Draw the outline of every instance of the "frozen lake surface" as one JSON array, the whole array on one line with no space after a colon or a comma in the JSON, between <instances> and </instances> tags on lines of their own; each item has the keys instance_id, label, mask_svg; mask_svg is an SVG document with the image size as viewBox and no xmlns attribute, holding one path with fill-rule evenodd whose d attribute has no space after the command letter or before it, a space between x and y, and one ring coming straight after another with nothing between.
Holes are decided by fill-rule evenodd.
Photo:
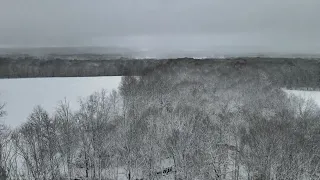
<instances>
[{"instance_id":1,"label":"frozen lake surface","mask_svg":"<svg viewBox=\"0 0 320 180\"><path fill-rule=\"evenodd\" d=\"M310 99L314 100L317 105L320 106L320 91L313 91L297 90L283 90L289 94L293 94L294 95L299 96L305 99Z\"/></svg>"},{"instance_id":2,"label":"frozen lake surface","mask_svg":"<svg viewBox=\"0 0 320 180\"><path fill-rule=\"evenodd\" d=\"M40 105L51 114L53 113L59 101L66 99L70 102L70 107L75 110L79 107L78 102L79 97L86 97L96 91L98 91L104 88L109 92L117 88L120 82L121 78L120 76L111 76L107 77L103 77L59 78L38 78L16 79L0 79L0 100L7 103L6 108L8 114L4 119L6 124L15 127L26 121L28 116L36 105Z\"/></svg>"}]
</instances>

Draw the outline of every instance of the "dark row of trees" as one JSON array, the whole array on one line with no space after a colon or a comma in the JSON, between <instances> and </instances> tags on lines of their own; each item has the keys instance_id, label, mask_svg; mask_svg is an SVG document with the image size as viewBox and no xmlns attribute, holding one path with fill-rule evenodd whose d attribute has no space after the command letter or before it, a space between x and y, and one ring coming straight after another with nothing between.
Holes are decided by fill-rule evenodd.
<instances>
[{"instance_id":1,"label":"dark row of trees","mask_svg":"<svg viewBox=\"0 0 320 180\"><path fill-rule=\"evenodd\" d=\"M215 71L217 67L223 66L223 69L228 69L236 72L241 67L245 66L248 71L259 71L263 72L269 77L273 84L291 89L302 88L307 88L310 90L320 90L320 63L319 59L287 58L277 58L255 57L239 58L217 59L209 59L199 60L191 58L165 59L157 60L151 59L147 60L139 59L120 59L108 60L92 57L82 59L77 57L73 59L56 56L48 59L25 56L26 58L18 59L7 57L0 57L0 78L16 78L39 77L76 77L99 76L112 76L145 75L160 70L171 68L178 68L183 67L195 69L206 69L209 71Z\"/></svg>"},{"instance_id":2,"label":"dark row of trees","mask_svg":"<svg viewBox=\"0 0 320 180\"><path fill-rule=\"evenodd\" d=\"M16 129L6 131L6 136L1 137L2 147L1 151L3 176L9 179L47 180L60 179L72 179L80 176L87 179L119 179L123 176L130 180L137 179L158 179L157 172L161 171L160 162L170 158L173 163L172 178L186 180L201 179L205 180L246 179L254 180L319 179L320 167L320 108L312 101L288 95L279 88L275 87L271 80L265 74L258 71L230 71L217 67L217 71L209 73L198 69L174 69L175 73L169 72L155 72L151 75L137 77L131 76L123 77L119 89L109 92L102 90L82 99L78 110L72 110L67 101L61 101L54 113L50 114L40 106L35 107L25 123Z\"/></svg>"}]
</instances>

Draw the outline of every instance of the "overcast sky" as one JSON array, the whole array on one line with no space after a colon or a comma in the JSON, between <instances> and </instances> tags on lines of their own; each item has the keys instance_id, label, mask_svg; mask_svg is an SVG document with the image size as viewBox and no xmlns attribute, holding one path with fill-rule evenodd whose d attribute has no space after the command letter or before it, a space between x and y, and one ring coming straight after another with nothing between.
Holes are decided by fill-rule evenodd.
<instances>
[{"instance_id":1,"label":"overcast sky","mask_svg":"<svg viewBox=\"0 0 320 180\"><path fill-rule=\"evenodd\" d=\"M179 43L175 40L184 39L200 45L204 43L201 39L193 40L200 35L210 35L209 41L214 41L209 45L219 45L223 44L263 46L286 50L301 50L307 52L316 52L319 47L320 37L320 21L316 18L320 18L320 0L314 0L194 0L96 0L92 1L84 0L52 0L48 1L38 0L2 0L0 8L0 41L2 46L18 45L23 46L56 46L128 44L135 46L146 46L150 44L157 45L159 39L166 35L168 45L174 42L177 47L185 43ZM179 38L169 41L173 37L179 34ZM226 39L228 43L222 42ZM161 46L167 44L162 42Z\"/></svg>"}]
</instances>

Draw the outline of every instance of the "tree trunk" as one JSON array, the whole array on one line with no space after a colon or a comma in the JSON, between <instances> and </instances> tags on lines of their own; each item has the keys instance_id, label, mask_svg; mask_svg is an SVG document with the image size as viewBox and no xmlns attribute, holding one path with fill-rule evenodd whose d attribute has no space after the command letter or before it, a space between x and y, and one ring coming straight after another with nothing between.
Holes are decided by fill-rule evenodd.
<instances>
[{"instance_id":1,"label":"tree trunk","mask_svg":"<svg viewBox=\"0 0 320 180\"><path fill-rule=\"evenodd\" d=\"M102 170L101 165L101 158L99 158L98 161L98 179L101 180L101 173L102 171L101 168Z\"/></svg>"},{"instance_id":2,"label":"tree trunk","mask_svg":"<svg viewBox=\"0 0 320 180\"><path fill-rule=\"evenodd\" d=\"M238 151L234 152L236 153L235 164L235 180L238 180L239 178L239 155ZM236 139L236 150L240 149L239 148L238 146L238 142Z\"/></svg>"},{"instance_id":3,"label":"tree trunk","mask_svg":"<svg viewBox=\"0 0 320 180\"><path fill-rule=\"evenodd\" d=\"M116 168L117 166L116 173L117 173L116 176L116 180L118 180L119 170L119 165L118 160L119 162L118 158L118 156L116 162L117 160L117 164Z\"/></svg>"},{"instance_id":4,"label":"tree trunk","mask_svg":"<svg viewBox=\"0 0 320 180\"><path fill-rule=\"evenodd\" d=\"M129 167L128 180L131 180L131 169Z\"/></svg>"},{"instance_id":5,"label":"tree trunk","mask_svg":"<svg viewBox=\"0 0 320 180\"><path fill-rule=\"evenodd\" d=\"M88 180L89 176L89 164L87 154L85 151L85 159L86 173L86 177Z\"/></svg>"},{"instance_id":6,"label":"tree trunk","mask_svg":"<svg viewBox=\"0 0 320 180\"><path fill-rule=\"evenodd\" d=\"M50 155L50 161L51 175L51 179L54 180L56 179L55 176L54 168L52 155Z\"/></svg>"},{"instance_id":7,"label":"tree trunk","mask_svg":"<svg viewBox=\"0 0 320 180\"><path fill-rule=\"evenodd\" d=\"M174 164L174 170L173 168L174 172L174 180L177 180L177 168L175 156L173 156Z\"/></svg>"},{"instance_id":8,"label":"tree trunk","mask_svg":"<svg viewBox=\"0 0 320 180\"><path fill-rule=\"evenodd\" d=\"M185 175L184 179L187 180L188 180L188 174L186 164L185 156L183 153L182 157L183 165L184 177Z\"/></svg>"},{"instance_id":9,"label":"tree trunk","mask_svg":"<svg viewBox=\"0 0 320 180\"><path fill-rule=\"evenodd\" d=\"M0 144L0 180L6 180L7 178L5 167L3 167L2 160L2 144Z\"/></svg>"},{"instance_id":10,"label":"tree trunk","mask_svg":"<svg viewBox=\"0 0 320 180\"><path fill-rule=\"evenodd\" d=\"M149 158L149 180L151 180L153 179L152 176L153 178L152 173L153 173L152 166L152 160L153 159Z\"/></svg>"},{"instance_id":11,"label":"tree trunk","mask_svg":"<svg viewBox=\"0 0 320 180\"><path fill-rule=\"evenodd\" d=\"M93 166L93 179L95 180L96 178L96 163L95 156L94 154L94 158L93 163L94 161Z\"/></svg>"},{"instance_id":12,"label":"tree trunk","mask_svg":"<svg viewBox=\"0 0 320 180\"><path fill-rule=\"evenodd\" d=\"M69 178L67 179L71 180L71 176L72 178L70 163L71 165L70 160L70 155L68 155L67 160L67 164L68 174Z\"/></svg>"}]
</instances>

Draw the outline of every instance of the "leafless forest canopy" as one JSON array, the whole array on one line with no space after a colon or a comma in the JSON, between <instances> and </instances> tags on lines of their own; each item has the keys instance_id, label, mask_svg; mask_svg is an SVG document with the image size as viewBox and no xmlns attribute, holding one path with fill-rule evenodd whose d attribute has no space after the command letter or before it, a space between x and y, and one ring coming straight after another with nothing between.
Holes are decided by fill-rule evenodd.
<instances>
[{"instance_id":1,"label":"leafless forest canopy","mask_svg":"<svg viewBox=\"0 0 320 180\"><path fill-rule=\"evenodd\" d=\"M67 101L63 100L58 104L55 112L50 114L40 106L35 107L25 123L13 130L2 125L0 131L0 145L1 159L0 178L12 180L49 180L64 179L117 180L122 178L130 180L142 179L155 180L162 179L187 180L315 180L320 178L320 109L314 102L286 94L281 88L308 87L317 86L316 66L311 66L296 62L289 63L262 65L258 63L216 64L199 64L192 62L183 64L177 61L169 66L161 66L145 75L123 77L119 89L109 92L102 90L82 99L79 110L72 111ZM5 119L5 106L0 106L0 116ZM299 76L294 76L295 72L300 72Z\"/></svg>"}]
</instances>

